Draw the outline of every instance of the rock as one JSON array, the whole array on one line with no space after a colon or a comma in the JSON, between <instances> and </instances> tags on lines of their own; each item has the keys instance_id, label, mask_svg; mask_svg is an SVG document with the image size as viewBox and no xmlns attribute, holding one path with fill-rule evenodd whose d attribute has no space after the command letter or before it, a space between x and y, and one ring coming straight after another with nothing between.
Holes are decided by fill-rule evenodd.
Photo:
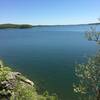
<instances>
[{"instance_id":1,"label":"rock","mask_svg":"<svg viewBox=\"0 0 100 100\"><path fill-rule=\"evenodd\" d=\"M11 80L16 79L17 75L18 76L22 74L18 72L9 72L6 77L7 77L7 80Z\"/></svg>"},{"instance_id":2,"label":"rock","mask_svg":"<svg viewBox=\"0 0 100 100\"><path fill-rule=\"evenodd\" d=\"M5 81L1 82L0 87L3 89L9 90L13 90L13 89L16 85L16 81L14 80L10 81Z\"/></svg>"},{"instance_id":3,"label":"rock","mask_svg":"<svg viewBox=\"0 0 100 100\"><path fill-rule=\"evenodd\" d=\"M24 80L24 82L29 84L33 86L35 84L33 82L28 79Z\"/></svg>"},{"instance_id":4,"label":"rock","mask_svg":"<svg viewBox=\"0 0 100 100\"><path fill-rule=\"evenodd\" d=\"M10 80L15 80L19 79L19 80L32 86L34 85L34 83L28 79L26 78L22 78L24 77L20 75L22 74L18 72L9 72L6 77L7 77L8 82Z\"/></svg>"},{"instance_id":5,"label":"rock","mask_svg":"<svg viewBox=\"0 0 100 100\"><path fill-rule=\"evenodd\" d=\"M0 60L0 68L3 67L3 62L4 61Z\"/></svg>"}]
</instances>

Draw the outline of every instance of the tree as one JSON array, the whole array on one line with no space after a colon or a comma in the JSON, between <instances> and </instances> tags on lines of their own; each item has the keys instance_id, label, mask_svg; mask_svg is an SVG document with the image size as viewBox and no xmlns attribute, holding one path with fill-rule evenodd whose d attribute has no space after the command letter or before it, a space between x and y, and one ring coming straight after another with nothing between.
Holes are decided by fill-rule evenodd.
<instances>
[{"instance_id":1,"label":"tree","mask_svg":"<svg viewBox=\"0 0 100 100\"><path fill-rule=\"evenodd\" d=\"M77 81L78 82L74 83L73 88L74 86L74 91L77 95L78 94L80 100L100 100L100 52L98 52L97 55L91 58L89 58L86 64L78 64L75 68L75 75L77 79ZM87 31L85 35L86 35L87 39L91 41L97 41L95 42L100 43L100 32L98 32L97 33L96 28L91 27L89 31Z\"/></svg>"},{"instance_id":2,"label":"tree","mask_svg":"<svg viewBox=\"0 0 100 100\"><path fill-rule=\"evenodd\" d=\"M100 32L98 32L97 33L96 28L92 27L90 27L90 30L86 32L85 37L86 35L86 38L90 41L97 41L95 42L100 43Z\"/></svg>"},{"instance_id":3,"label":"tree","mask_svg":"<svg viewBox=\"0 0 100 100\"><path fill-rule=\"evenodd\" d=\"M99 54L92 58L89 58L86 64L78 64L75 68L75 74L78 80L79 81L75 84L74 85L74 92L80 95L79 96L81 95L82 99L81 97L81 100L100 100L100 52Z\"/></svg>"}]
</instances>

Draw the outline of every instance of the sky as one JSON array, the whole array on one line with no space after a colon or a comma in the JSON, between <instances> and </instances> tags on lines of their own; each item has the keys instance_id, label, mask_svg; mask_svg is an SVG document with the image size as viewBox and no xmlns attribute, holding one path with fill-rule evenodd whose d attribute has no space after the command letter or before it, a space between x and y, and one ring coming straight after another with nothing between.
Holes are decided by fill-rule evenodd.
<instances>
[{"instance_id":1,"label":"sky","mask_svg":"<svg viewBox=\"0 0 100 100\"><path fill-rule=\"evenodd\" d=\"M80 24L96 22L99 21L96 19L100 17L100 0L0 0L0 23L11 23L24 24L41 25L58 25L75 24Z\"/></svg>"}]
</instances>

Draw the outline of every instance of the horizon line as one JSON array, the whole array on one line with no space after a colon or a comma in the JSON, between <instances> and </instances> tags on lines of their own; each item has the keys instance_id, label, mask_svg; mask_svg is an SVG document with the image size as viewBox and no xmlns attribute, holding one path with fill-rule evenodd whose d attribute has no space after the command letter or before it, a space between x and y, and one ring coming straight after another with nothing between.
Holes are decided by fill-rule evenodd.
<instances>
[{"instance_id":1,"label":"horizon line","mask_svg":"<svg viewBox=\"0 0 100 100\"><path fill-rule=\"evenodd\" d=\"M88 24L86 25L93 24L100 24L100 22L94 22L90 23L84 23L72 24L37 24L25 23L0 23L0 25L5 24L13 24L24 25L22 24L26 25L24 24L35 26L59 26L72 25L84 25Z\"/></svg>"}]
</instances>

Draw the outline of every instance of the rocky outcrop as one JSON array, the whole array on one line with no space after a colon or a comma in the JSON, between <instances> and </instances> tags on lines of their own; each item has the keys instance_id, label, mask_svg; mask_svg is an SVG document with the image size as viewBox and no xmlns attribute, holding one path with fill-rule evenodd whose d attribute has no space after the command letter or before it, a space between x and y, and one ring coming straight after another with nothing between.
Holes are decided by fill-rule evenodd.
<instances>
[{"instance_id":1,"label":"rocky outcrop","mask_svg":"<svg viewBox=\"0 0 100 100\"><path fill-rule=\"evenodd\" d=\"M17 85L21 84L20 85L25 87L26 86L28 85L33 88L34 84L32 81L23 76L20 72L16 72L10 71L9 72L8 67L4 67L3 64L3 63L0 59L0 74L1 76L0 77L2 77L0 80L0 100L10 100L10 97L15 93L13 92L17 86Z\"/></svg>"},{"instance_id":2,"label":"rocky outcrop","mask_svg":"<svg viewBox=\"0 0 100 100\"><path fill-rule=\"evenodd\" d=\"M36 88L34 85L34 83L30 80L22 75L21 73L12 71L12 69L8 67L5 67L5 64L4 66L2 61L0 61L0 100L58 100L57 97L57 96L41 95L37 93ZM48 94L47 92L46 94Z\"/></svg>"}]
</instances>

